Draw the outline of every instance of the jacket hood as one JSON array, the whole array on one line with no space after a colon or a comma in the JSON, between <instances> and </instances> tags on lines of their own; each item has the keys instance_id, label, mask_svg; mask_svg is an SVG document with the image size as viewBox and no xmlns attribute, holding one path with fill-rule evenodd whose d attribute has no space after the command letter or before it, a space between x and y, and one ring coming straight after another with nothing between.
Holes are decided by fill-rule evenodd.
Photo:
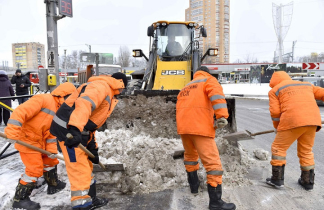
<instances>
[{"instance_id":1,"label":"jacket hood","mask_svg":"<svg viewBox=\"0 0 324 210\"><path fill-rule=\"evenodd\" d=\"M115 91L121 89L125 89L124 84L122 79L116 79L108 75L102 75L98 76L93 76L88 79L88 82L97 81L99 80L104 81Z\"/></svg>"},{"instance_id":2,"label":"jacket hood","mask_svg":"<svg viewBox=\"0 0 324 210\"><path fill-rule=\"evenodd\" d=\"M203 76L207 77L212 76L210 74L204 71L199 71L201 70L197 71L196 72L193 77L194 78L201 76Z\"/></svg>"},{"instance_id":3,"label":"jacket hood","mask_svg":"<svg viewBox=\"0 0 324 210\"><path fill-rule=\"evenodd\" d=\"M63 97L71 94L75 91L76 91L76 90L75 86L71 83L70 82L66 82L62 84L61 84L55 89L51 93L51 95L59 97Z\"/></svg>"},{"instance_id":4,"label":"jacket hood","mask_svg":"<svg viewBox=\"0 0 324 210\"><path fill-rule=\"evenodd\" d=\"M280 83L285 80L292 80L288 74L286 72L282 71L276 71L278 72L274 72L272 76L270 81L269 86L272 88L279 84Z\"/></svg>"},{"instance_id":5,"label":"jacket hood","mask_svg":"<svg viewBox=\"0 0 324 210\"><path fill-rule=\"evenodd\" d=\"M0 81L4 81L8 80L8 76L3 74L0 74Z\"/></svg>"}]
</instances>

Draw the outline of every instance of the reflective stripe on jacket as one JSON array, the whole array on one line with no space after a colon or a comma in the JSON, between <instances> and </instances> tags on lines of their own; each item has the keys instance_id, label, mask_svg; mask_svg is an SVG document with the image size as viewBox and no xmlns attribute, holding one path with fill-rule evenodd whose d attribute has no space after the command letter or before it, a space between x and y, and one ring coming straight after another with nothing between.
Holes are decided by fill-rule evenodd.
<instances>
[{"instance_id":1,"label":"reflective stripe on jacket","mask_svg":"<svg viewBox=\"0 0 324 210\"><path fill-rule=\"evenodd\" d=\"M283 71L278 71L273 74L269 84L272 89L268 92L269 98L269 108L274 127L279 131L281 131L304 126L318 126L318 131L321 127L321 117L320 112L315 99L322 100L324 99L324 89L313 85L307 82L293 81L287 73Z\"/></svg>"},{"instance_id":2,"label":"reflective stripe on jacket","mask_svg":"<svg viewBox=\"0 0 324 210\"><path fill-rule=\"evenodd\" d=\"M60 108L57 112L52 124L51 129L51 133L55 135L58 139L62 141L66 139L67 129L70 124L76 127L81 131L85 130L92 131L98 129L106 120L112 112L118 101L114 97L114 95L119 94L119 89L125 88L124 87L122 80L117 80L109 76L102 75L100 76L94 76L89 79L87 83L82 85L78 88L76 92L71 95Z\"/></svg>"},{"instance_id":3,"label":"reflective stripe on jacket","mask_svg":"<svg viewBox=\"0 0 324 210\"><path fill-rule=\"evenodd\" d=\"M51 123L56 111L63 102L65 96L70 94L76 90L72 83L64 83L59 86L50 94L42 94L36 95L32 97L26 102L18 106L13 112L8 122L8 125L5 129L5 133L9 139L20 140L35 146L39 148L45 149L49 151L54 152L55 147L49 148L47 144L54 142L47 142L48 139L56 139L56 137L50 134L49 130ZM15 147L18 151L28 153L38 153L38 152L18 144L15 144Z\"/></svg>"},{"instance_id":4,"label":"reflective stripe on jacket","mask_svg":"<svg viewBox=\"0 0 324 210\"><path fill-rule=\"evenodd\" d=\"M215 137L214 121L213 116L216 115L216 119L223 118L221 117L228 118L229 115L226 102L224 93L222 88L215 77L206 72L201 71L197 71L194 75L194 79L183 88L178 95L177 100L176 108L176 112L177 128L178 134L190 134L206 136L211 137Z\"/></svg>"}]
</instances>

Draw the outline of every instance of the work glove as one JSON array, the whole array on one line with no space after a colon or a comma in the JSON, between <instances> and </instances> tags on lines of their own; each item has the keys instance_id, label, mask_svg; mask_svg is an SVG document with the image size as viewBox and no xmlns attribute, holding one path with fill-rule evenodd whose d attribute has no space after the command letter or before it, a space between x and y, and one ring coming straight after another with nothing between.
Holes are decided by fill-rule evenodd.
<instances>
[{"instance_id":1,"label":"work glove","mask_svg":"<svg viewBox=\"0 0 324 210\"><path fill-rule=\"evenodd\" d=\"M99 160L98 149L93 149L95 150L88 150L96 157L92 158L89 156L88 158L91 162L95 164L99 164Z\"/></svg>"},{"instance_id":2,"label":"work glove","mask_svg":"<svg viewBox=\"0 0 324 210\"><path fill-rule=\"evenodd\" d=\"M88 143L87 148L95 157L94 158L88 157L88 158L91 162L95 164L99 164L99 158L97 145L95 141L94 134L95 133L93 133L91 141Z\"/></svg>"},{"instance_id":3,"label":"work glove","mask_svg":"<svg viewBox=\"0 0 324 210\"><path fill-rule=\"evenodd\" d=\"M57 158L57 154L52 154L47 156L52 159L56 159Z\"/></svg>"},{"instance_id":4,"label":"work glove","mask_svg":"<svg viewBox=\"0 0 324 210\"><path fill-rule=\"evenodd\" d=\"M221 118L220 118L216 120L216 124L217 128L221 128L225 127L228 123L228 121L223 117Z\"/></svg>"},{"instance_id":5,"label":"work glove","mask_svg":"<svg viewBox=\"0 0 324 210\"><path fill-rule=\"evenodd\" d=\"M98 155L93 158L89 157L88 158L91 162L95 164L99 164L99 156Z\"/></svg>"},{"instance_id":6,"label":"work glove","mask_svg":"<svg viewBox=\"0 0 324 210\"><path fill-rule=\"evenodd\" d=\"M66 138L65 143L64 145L70 148L70 149L74 147L76 147L81 143L82 137L80 130L76 127L71 125L68 129L68 133L69 133L74 137L71 139Z\"/></svg>"}]
</instances>

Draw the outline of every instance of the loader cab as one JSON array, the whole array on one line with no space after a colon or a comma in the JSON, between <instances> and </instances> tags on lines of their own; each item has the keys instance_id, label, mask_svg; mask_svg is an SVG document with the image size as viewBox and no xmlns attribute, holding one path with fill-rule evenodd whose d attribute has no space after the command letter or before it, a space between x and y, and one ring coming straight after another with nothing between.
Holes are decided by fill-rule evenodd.
<instances>
[{"instance_id":1,"label":"loader cab","mask_svg":"<svg viewBox=\"0 0 324 210\"><path fill-rule=\"evenodd\" d=\"M177 60L181 56L185 57L181 60L187 60L190 58L185 55L190 55L192 51L191 44L194 38L194 29L193 25L191 26L184 24L177 24L179 23L171 24L161 24L157 23L156 31L157 47L157 54L161 60L165 61L172 60Z\"/></svg>"},{"instance_id":2,"label":"loader cab","mask_svg":"<svg viewBox=\"0 0 324 210\"><path fill-rule=\"evenodd\" d=\"M133 57L145 57L147 64L140 86L140 90L180 90L191 81L195 72L203 60L207 56L217 56L218 52L217 48L209 48L203 57L200 49L199 48L199 41L201 37L208 37L204 27L192 21L185 22L177 21L166 21L162 20L154 23L148 27L147 34L150 38L149 59L141 49L133 49Z\"/></svg>"}]
</instances>

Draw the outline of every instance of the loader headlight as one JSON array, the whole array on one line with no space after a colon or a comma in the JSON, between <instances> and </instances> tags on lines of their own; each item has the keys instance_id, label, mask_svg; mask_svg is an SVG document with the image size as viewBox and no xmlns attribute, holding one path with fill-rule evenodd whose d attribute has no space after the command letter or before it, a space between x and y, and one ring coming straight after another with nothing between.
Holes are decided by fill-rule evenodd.
<instances>
[{"instance_id":1,"label":"loader headlight","mask_svg":"<svg viewBox=\"0 0 324 210\"><path fill-rule=\"evenodd\" d=\"M134 49L136 50L133 50L133 57L142 57L142 50L138 49Z\"/></svg>"},{"instance_id":2,"label":"loader headlight","mask_svg":"<svg viewBox=\"0 0 324 210\"><path fill-rule=\"evenodd\" d=\"M208 51L208 55L211 56L217 56L218 54L218 49L214 48L209 48Z\"/></svg>"},{"instance_id":3,"label":"loader headlight","mask_svg":"<svg viewBox=\"0 0 324 210\"><path fill-rule=\"evenodd\" d=\"M189 25L191 28L194 24L193 23L189 23Z\"/></svg>"},{"instance_id":4,"label":"loader headlight","mask_svg":"<svg viewBox=\"0 0 324 210\"><path fill-rule=\"evenodd\" d=\"M164 22L163 21L162 26L166 26L168 24Z\"/></svg>"}]
</instances>

